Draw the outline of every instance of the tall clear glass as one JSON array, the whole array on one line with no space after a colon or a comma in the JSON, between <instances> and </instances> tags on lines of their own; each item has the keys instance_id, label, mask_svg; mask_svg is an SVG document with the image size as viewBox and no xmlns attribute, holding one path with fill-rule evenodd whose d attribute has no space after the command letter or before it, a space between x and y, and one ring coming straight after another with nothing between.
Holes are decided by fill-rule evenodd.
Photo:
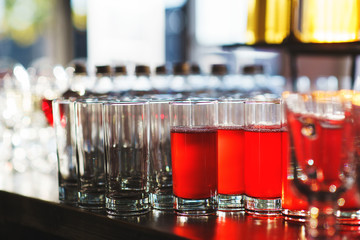
<instances>
[{"instance_id":1,"label":"tall clear glass","mask_svg":"<svg viewBox=\"0 0 360 240\"><path fill-rule=\"evenodd\" d=\"M59 197L60 202L71 205L76 205L78 198L78 191L76 153L76 143L75 120L74 100L55 99L53 102L53 115L56 137L57 154L58 164Z\"/></svg>"},{"instance_id":2,"label":"tall clear glass","mask_svg":"<svg viewBox=\"0 0 360 240\"><path fill-rule=\"evenodd\" d=\"M351 106L350 101L343 98L339 92L330 92L320 91L309 94L292 94L285 99L286 103L286 112L290 138L291 162L294 169L301 169L301 174L294 170L294 176L293 183L297 190L306 196L309 203L309 215L307 219L307 232L310 237L315 237L328 238L336 236L337 228L335 214L338 208L337 202L341 193L350 188L353 182L354 171L353 162L354 147L353 130L354 124L351 112Z\"/></svg>"},{"instance_id":3,"label":"tall clear glass","mask_svg":"<svg viewBox=\"0 0 360 240\"><path fill-rule=\"evenodd\" d=\"M217 101L189 100L183 101L175 101L170 103L171 148L172 163L173 171L173 189L175 202L174 204L176 213L182 215L203 215L214 214L217 208L217 121L218 116L217 109Z\"/></svg>"},{"instance_id":4,"label":"tall clear glass","mask_svg":"<svg viewBox=\"0 0 360 240\"><path fill-rule=\"evenodd\" d=\"M76 117L76 133L77 139L78 159L77 163L78 171L78 182L79 186L78 193L78 206L84 208L93 210L100 209L98 210L104 209L105 203L105 163L104 140L103 118L102 111L102 102L95 99L85 99L76 101L75 105Z\"/></svg>"},{"instance_id":5,"label":"tall clear glass","mask_svg":"<svg viewBox=\"0 0 360 240\"><path fill-rule=\"evenodd\" d=\"M138 101L116 101L104 103L105 150L106 156L106 181L105 204L106 210L109 215L137 215L146 213L150 210L149 197L149 162L148 125L149 105L147 101L137 100Z\"/></svg>"},{"instance_id":6,"label":"tall clear glass","mask_svg":"<svg viewBox=\"0 0 360 240\"><path fill-rule=\"evenodd\" d=\"M222 99L218 101L219 124L218 129L218 209L224 211L238 211L244 209L244 132L245 110L245 99Z\"/></svg>"},{"instance_id":7,"label":"tall clear glass","mask_svg":"<svg viewBox=\"0 0 360 240\"><path fill-rule=\"evenodd\" d=\"M171 154L170 135L169 100L162 100L150 100L149 104L150 112L150 180L151 204L153 208L166 210L167 209L173 209L172 172Z\"/></svg>"},{"instance_id":8,"label":"tall clear glass","mask_svg":"<svg viewBox=\"0 0 360 240\"><path fill-rule=\"evenodd\" d=\"M280 99L266 100L252 100L250 99L245 102L245 161L244 165L245 177L245 191L246 197L245 204L245 208L248 213L256 215L281 215L281 190L282 184L281 173L282 163L287 156L283 151L284 141L287 141L287 131L284 123L283 104Z\"/></svg>"}]
</instances>

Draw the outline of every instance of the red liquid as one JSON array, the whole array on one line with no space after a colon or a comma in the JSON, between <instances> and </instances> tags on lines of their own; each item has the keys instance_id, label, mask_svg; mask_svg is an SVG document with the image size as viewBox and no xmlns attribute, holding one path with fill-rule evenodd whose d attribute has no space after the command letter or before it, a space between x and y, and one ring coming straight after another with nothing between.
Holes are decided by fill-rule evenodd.
<instances>
[{"instance_id":1,"label":"red liquid","mask_svg":"<svg viewBox=\"0 0 360 240\"><path fill-rule=\"evenodd\" d=\"M219 128L218 131L218 193L220 194L235 195L244 194L244 132L243 128L229 127L227 128Z\"/></svg>"},{"instance_id":2,"label":"red liquid","mask_svg":"<svg viewBox=\"0 0 360 240\"><path fill-rule=\"evenodd\" d=\"M311 185L311 191L329 191L329 186L333 185L337 187L341 186L340 174L342 162L342 154L344 134L344 120L326 120L307 115L295 114L292 116L288 114L288 123L291 130L298 164L301 169L309 174L316 172L316 179L309 179L302 181L306 184Z\"/></svg>"},{"instance_id":3,"label":"red liquid","mask_svg":"<svg viewBox=\"0 0 360 240\"><path fill-rule=\"evenodd\" d=\"M213 128L171 128L171 147L173 176L173 187L174 195L181 198L190 199L205 199L216 195L217 187L217 130Z\"/></svg>"},{"instance_id":4,"label":"red liquid","mask_svg":"<svg viewBox=\"0 0 360 240\"><path fill-rule=\"evenodd\" d=\"M282 175L282 208L287 210L294 211L308 211L308 202L305 196L299 193L293 185L292 183L293 177L293 170L291 167L289 147L289 141L284 136L283 141L283 153L285 157L283 162ZM288 116L288 122L291 121L294 116L293 114L290 116Z\"/></svg>"},{"instance_id":5,"label":"red liquid","mask_svg":"<svg viewBox=\"0 0 360 240\"><path fill-rule=\"evenodd\" d=\"M47 120L50 126L53 126L53 121L52 104L52 100L47 99L43 98L41 104L41 108L44 113Z\"/></svg>"},{"instance_id":6,"label":"red liquid","mask_svg":"<svg viewBox=\"0 0 360 240\"><path fill-rule=\"evenodd\" d=\"M283 156L282 144L284 136L284 129L272 129L269 127L265 128L261 126L263 128L256 127L245 129L245 193L247 196L259 198L280 198L282 185L281 177L282 171L282 162L285 156Z\"/></svg>"}]
</instances>

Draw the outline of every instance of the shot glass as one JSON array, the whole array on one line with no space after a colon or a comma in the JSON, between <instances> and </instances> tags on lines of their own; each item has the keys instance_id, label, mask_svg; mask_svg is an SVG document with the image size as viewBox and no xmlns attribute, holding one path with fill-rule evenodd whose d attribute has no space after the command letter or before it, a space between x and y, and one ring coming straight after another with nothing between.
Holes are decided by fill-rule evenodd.
<instances>
[{"instance_id":1,"label":"shot glass","mask_svg":"<svg viewBox=\"0 0 360 240\"><path fill-rule=\"evenodd\" d=\"M117 216L136 215L147 213L150 209L149 198L149 162L148 125L148 116L149 106L148 101L138 100L128 101L117 101L104 103L105 148L106 158L106 179L105 202L106 210L109 215Z\"/></svg>"},{"instance_id":2,"label":"shot glass","mask_svg":"<svg viewBox=\"0 0 360 240\"><path fill-rule=\"evenodd\" d=\"M70 99L56 99L52 101L53 109L53 115L56 138L57 155L58 165L59 198L61 203L72 205L77 205L78 195L78 191L76 153L76 145L75 122L74 100Z\"/></svg>"},{"instance_id":3,"label":"shot glass","mask_svg":"<svg viewBox=\"0 0 360 240\"><path fill-rule=\"evenodd\" d=\"M151 204L154 209L164 210L173 209L173 198L172 169L171 156L170 133L169 104L169 100L160 99L156 100L150 100L149 104L150 112L150 189L150 194Z\"/></svg>"},{"instance_id":4,"label":"shot glass","mask_svg":"<svg viewBox=\"0 0 360 240\"><path fill-rule=\"evenodd\" d=\"M227 211L235 211L244 210L244 132L245 110L245 99L222 99L218 101L219 120L218 133L218 210Z\"/></svg>"},{"instance_id":5,"label":"shot glass","mask_svg":"<svg viewBox=\"0 0 360 240\"><path fill-rule=\"evenodd\" d=\"M217 117L217 101L211 100L207 101L199 100L193 100L175 101L170 103L171 148L171 152L173 172L173 182L174 204L175 212L180 215L207 215L214 214L217 209Z\"/></svg>"},{"instance_id":6,"label":"shot glass","mask_svg":"<svg viewBox=\"0 0 360 240\"><path fill-rule=\"evenodd\" d=\"M245 102L245 161L244 165L245 175L245 191L246 197L245 204L245 208L248 213L256 215L281 215L281 209L282 179L281 180L282 168L282 163L288 155L283 152L283 142L287 140L287 132L284 123L283 105L282 100L278 99L270 100L252 100L250 99Z\"/></svg>"},{"instance_id":7,"label":"shot glass","mask_svg":"<svg viewBox=\"0 0 360 240\"><path fill-rule=\"evenodd\" d=\"M91 210L99 210L104 209L105 205L105 163L104 140L103 118L102 111L102 102L95 99L85 99L76 101L75 105L76 119L76 129L77 141L78 159L77 163L78 171L78 203L79 207Z\"/></svg>"}]
</instances>

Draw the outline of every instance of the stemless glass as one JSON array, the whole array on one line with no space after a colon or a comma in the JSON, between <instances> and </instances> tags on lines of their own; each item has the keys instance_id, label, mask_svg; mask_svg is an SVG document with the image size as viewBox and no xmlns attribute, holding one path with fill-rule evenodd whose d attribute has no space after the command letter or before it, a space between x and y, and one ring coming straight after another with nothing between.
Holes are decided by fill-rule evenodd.
<instances>
[{"instance_id":1,"label":"stemless glass","mask_svg":"<svg viewBox=\"0 0 360 240\"><path fill-rule=\"evenodd\" d=\"M59 197L60 202L71 205L76 205L78 198L77 166L76 159L76 143L75 120L74 99L56 99L52 101L53 107L53 116L56 136L56 140L58 164Z\"/></svg>"},{"instance_id":2,"label":"stemless glass","mask_svg":"<svg viewBox=\"0 0 360 240\"><path fill-rule=\"evenodd\" d=\"M308 202L306 197L302 194L293 186L292 182L294 178L294 170L291 163L291 158L287 157L285 162L283 160L282 173L282 213L284 216L285 220L289 220L299 222L304 222L308 214ZM289 157L290 152L290 148L289 141L284 141L283 152ZM293 93L287 92L282 93L282 98L285 99ZM301 169L297 168L296 171L301 175Z\"/></svg>"},{"instance_id":3,"label":"stemless glass","mask_svg":"<svg viewBox=\"0 0 360 240\"><path fill-rule=\"evenodd\" d=\"M77 164L78 170L78 182L79 186L78 193L78 205L83 208L93 210L99 210L104 209L105 205L105 163L104 140L103 118L102 111L102 102L96 99L84 99L82 100L77 100L75 104L76 120L76 127L78 158Z\"/></svg>"},{"instance_id":4,"label":"stemless glass","mask_svg":"<svg viewBox=\"0 0 360 240\"><path fill-rule=\"evenodd\" d=\"M218 132L218 210L227 211L238 211L244 209L244 128L245 106L245 99L229 99L220 99L218 102L219 123Z\"/></svg>"},{"instance_id":5,"label":"stemless glass","mask_svg":"<svg viewBox=\"0 0 360 240\"><path fill-rule=\"evenodd\" d=\"M153 208L162 210L173 209L172 172L171 154L170 135L169 100L163 99L153 99L149 101L150 115L150 174L149 172L150 180L150 190L151 204Z\"/></svg>"},{"instance_id":6,"label":"stemless glass","mask_svg":"<svg viewBox=\"0 0 360 240\"><path fill-rule=\"evenodd\" d=\"M106 176L105 204L106 210L109 215L137 215L146 213L150 210L149 199L149 183L148 179L149 163L148 126L148 101L138 100L130 100L128 101L112 101L104 103L104 124L105 134Z\"/></svg>"},{"instance_id":7,"label":"stemless glass","mask_svg":"<svg viewBox=\"0 0 360 240\"><path fill-rule=\"evenodd\" d=\"M193 100L188 100L170 102L171 149L173 173L173 189L175 202L174 204L176 213L182 215L204 215L215 214L217 207L217 115L217 102L213 100Z\"/></svg>"},{"instance_id":8,"label":"stemless glass","mask_svg":"<svg viewBox=\"0 0 360 240\"><path fill-rule=\"evenodd\" d=\"M353 181L353 146L354 142L353 135L353 121L351 111L348 102L341 97L338 92L315 92L311 94L292 94L285 98L291 150L291 161L294 175L293 184L302 194L306 195L309 203L309 214L307 224L307 233L312 237L333 237L337 233L335 213L338 207L337 200L342 193L352 185ZM302 171L295 171L299 169Z\"/></svg>"},{"instance_id":9,"label":"stemless glass","mask_svg":"<svg viewBox=\"0 0 360 240\"><path fill-rule=\"evenodd\" d=\"M244 161L245 191L246 196L245 203L245 208L248 213L256 215L276 216L281 214L281 191L282 183L281 174L282 162L286 160L287 155L283 150L284 141L287 141L287 131L284 123L283 104L281 99L258 100L250 99L245 102L245 163Z\"/></svg>"}]
</instances>

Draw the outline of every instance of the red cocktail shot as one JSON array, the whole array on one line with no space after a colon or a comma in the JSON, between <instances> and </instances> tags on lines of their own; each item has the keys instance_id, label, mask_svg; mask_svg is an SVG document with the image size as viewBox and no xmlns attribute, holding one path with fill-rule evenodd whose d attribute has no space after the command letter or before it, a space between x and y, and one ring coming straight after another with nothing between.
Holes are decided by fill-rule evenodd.
<instances>
[{"instance_id":1,"label":"red cocktail shot","mask_svg":"<svg viewBox=\"0 0 360 240\"><path fill-rule=\"evenodd\" d=\"M254 126L245 128L245 191L246 195L255 198L271 199L274 198L281 198L281 193L282 183L281 178L282 162L285 157L282 150L283 138L285 138L284 129L279 126Z\"/></svg>"},{"instance_id":2,"label":"red cocktail shot","mask_svg":"<svg viewBox=\"0 0 360 240\"><path fill-rule=\"evenodd\" d=\"M244 193L244 131L242 127L230 126L228 127L220 127L218 130L218 194L231 195L238 195Z\"/></svg>"},{"instance_id":3,"label":"red cocktail shot","mask_svg":"<svg viewBox=\"0 0 360 240\"><path fill-rule=\"evenodd\" d=\"M217 178L217 128L207 128L173 127L171 130L171 147L173 176L173 190L176 197L187 199L206 199L216 195L218 179Z\"/></svg>"}]
</instances>

